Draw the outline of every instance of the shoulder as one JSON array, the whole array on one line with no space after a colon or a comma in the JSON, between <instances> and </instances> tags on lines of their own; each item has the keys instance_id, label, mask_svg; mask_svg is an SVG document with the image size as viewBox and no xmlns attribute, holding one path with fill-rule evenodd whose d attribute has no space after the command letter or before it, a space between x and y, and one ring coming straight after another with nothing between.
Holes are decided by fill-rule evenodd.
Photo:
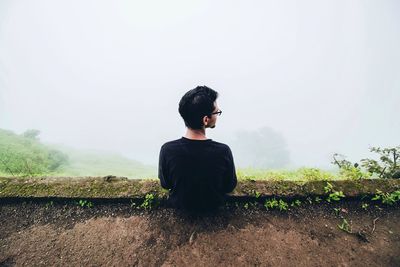
<instances>
[{"instance_id":1,"label":"shoulder","mask_svg":"<svg viewBox=\"0 0 400 267\"><path fill-rule=\"evenodd\" d=\"M227 144L215 141L212 141L212 142L216 149L222 155L229 157L233 157L231 148Z\"/></svg>"},{"instance_id":2,"label":"shoulder","mask_svg":"<svg viewBox=\"0 0 400 267\"><path fill-rule=\"evenodd\" d=\"M181 140L179 139L175 139L177 140L173 140L165 142L161 147L161 151L162 150L168 149L172 147L179 146L181 142Z\"/></svg>"},{"instance_id":3,"label":"shoulder","mask_svg":"<svg viewBox=\"0 0 400 267\"><path fill-rule=\"evenodd\" d=\"M230 148L227 144L215 141L212 141L212 142L215 146L220 148L221 150L228 151L230 150Z\"/></svg>"},{"instance_id":4,"label":"shoulder","mask_svg":"<svg viewBox=\"0 0 400 267\"><path fill-rule=\"evenodd\" d=\"M188 144L185 142L180 138L181 139L177 139L165 142L161 147L161 150L164 150L180 146L183 144ZM216 148L222 151L227 151L225 152L231 151L230 147L226 144L221 142L218 142L213 140L205 144L213 146Z\"/></svg>"}]
</instances>

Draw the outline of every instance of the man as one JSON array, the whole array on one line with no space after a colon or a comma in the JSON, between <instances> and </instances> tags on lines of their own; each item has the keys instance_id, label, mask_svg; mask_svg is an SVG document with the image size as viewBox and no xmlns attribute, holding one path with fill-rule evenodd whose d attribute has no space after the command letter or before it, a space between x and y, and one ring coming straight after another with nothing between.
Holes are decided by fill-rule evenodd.
<instances>
[{"instance_id":1,"label":"man","mask_svg":"<svg viewBox=\"0 0 400 267\"><path fill-rule=\"evenodd\" d=\"M159 156L159 166L158 175L162 187L170 190L169 201L172 206L180 209L200 211L214 210L224 202L225 195L233 190L237 184L237 180L232 152L228 145L214 141L206 137L206 128L215 128L217 119L222 113L217 104L216 100L218 96L217 92L205 86L199 86L185 93L179 103L179 112L187 128L186 134L179 139L168 142L162 145Z\"/></svg>"}]
</instances>

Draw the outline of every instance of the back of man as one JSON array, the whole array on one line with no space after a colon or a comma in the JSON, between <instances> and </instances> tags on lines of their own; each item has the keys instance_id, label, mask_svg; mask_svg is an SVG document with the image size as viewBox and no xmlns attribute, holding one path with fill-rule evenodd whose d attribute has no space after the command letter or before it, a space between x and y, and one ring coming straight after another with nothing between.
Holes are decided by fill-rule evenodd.
<instances>
[{"instance_id":1,"label":"back of man","mask_svg":"<svg viewBox=\"0 0 400 267\"><path fill-rule=\"evenodd\" d=\"M165 143L161 148L159 158L159 170L158 174L162 187L170 190L170 196L169 200L174 207L192 210L206 210L213 209L222 204L226 193L231 192L237 184L237 180L232 152L228 145L214 141L206 137L206 128L216 128L217 117L223 113L218 107L216 100L218 96L217 92L205 86L199 86L185 93L179 103L179 112L182 117L187 128L186 135L178 139Z\"/></svg>"},{"instance_id":2,"label":"back of man","mask_svg":"<svg viewBox=\"0 0 400 267\"><path fill-rule=\"evenodd\" d=\"M192 210L207 210L216 208L223 203L225 194L230 192L235 188L237 181L232 153L230 149L227 145L209 139L205 140L194 140L183 137L179 139L165 143L161 148L160 154L159 177L163 188L170 189L170 196L169 200L174 207Z\"/></svg>"}]
</instances>

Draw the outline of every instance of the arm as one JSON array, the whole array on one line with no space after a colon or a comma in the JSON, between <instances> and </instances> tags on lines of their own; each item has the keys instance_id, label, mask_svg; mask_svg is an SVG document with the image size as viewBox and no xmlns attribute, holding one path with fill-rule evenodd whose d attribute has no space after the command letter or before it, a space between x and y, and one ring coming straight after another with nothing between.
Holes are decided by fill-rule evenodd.
<instances>
[{"instance_id":1,"label":"arm","mask_svg":"<svg viewBox=\"0 0 400 267\"><path fill-rule=\"evenodd\" d=\"M171 189L172 187L170 180L169 182L168 171L166 164L165 155L165 151L163 147L163 145L160 150L159 159L158 178L159 176L160 182L162 187L166 189Z\"/></svg>"},{"instance_id":2,"label":"arm","mask_svg":"<svg viewBox=\"0 0 400 267\"><path fill-rule=\"evenodd\" d=\"M223 185L223 189L225 193L228 193L233 191L237 184L237 179L234 162L232 152L230 148L228 146L228 156L227 154L228 160L228 168L226 173L224 177Z\"/></svg>"}]
</instances>

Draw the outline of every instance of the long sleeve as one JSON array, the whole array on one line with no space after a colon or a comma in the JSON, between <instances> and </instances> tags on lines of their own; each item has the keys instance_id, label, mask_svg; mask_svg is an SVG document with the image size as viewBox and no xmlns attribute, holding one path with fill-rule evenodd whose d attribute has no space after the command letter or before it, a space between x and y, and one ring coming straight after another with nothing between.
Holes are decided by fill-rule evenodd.
<instances>
[{"instance_id":1,"label":"long sleeve","mask_svg":"<svg viewBox=\"0 0 400 267\"><path fill-rule=\"evenodd\" d=\"M161 146L159 157L159 161L158 176L160 180L161 186L166 189L170 189L172 188L172 184L171 183L170 178L168 175L168 169L166 165L165 152L164 148L162 147Z\"/></svg>"},{"instance_id":2,"label":"long sleeve","mask_svg":"<svg viewBox=\"0 0 400 267\"><path fill-rule=\"evenodd\" d=\"M225 193L228 193L233 191L237 184L237 179L235 167L232 152L231 150L228 146L228 166L227 171L224 177L224 184L223 188Z\"/></svg>"}]
</instances>

